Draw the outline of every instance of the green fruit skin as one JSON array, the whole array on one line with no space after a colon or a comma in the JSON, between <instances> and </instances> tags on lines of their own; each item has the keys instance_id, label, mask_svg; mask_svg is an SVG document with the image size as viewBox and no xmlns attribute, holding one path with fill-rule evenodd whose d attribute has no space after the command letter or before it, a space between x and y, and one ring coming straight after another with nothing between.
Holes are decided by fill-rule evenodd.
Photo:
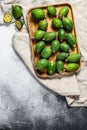
<instances>
[{"instance_id":1,"label":"green fruit skin","mask_svg":"<svg viewBox=\"0 0 87 130\"><path fill-rule=\"evenodd\" d=\"M66 39L68 43L71 47L75 47L76 45L76 38L72 33L69 33L66 35Z\"/></svg>"},{"instance_id":2,"label":"green fruit skin","mask_svg":"<svg viewBox=\"0 0 87 130\"><path fill-rule=\"evenodd\" d=\"M72 21L70 21L72 20L68 18L64 18L62 21L64 29L67 31L72 31L72 30L74 27L74 25Z\"/></svg>"},{"instance_id":3,"label":"green fruit skin","mask_svg":"<svg viewBox=\"0 0 87 130\"><path fill-rule=\"evenodd\" d=\"M72 51L71 50L69 45L65 43L61 43L60 47L61 51L68 52Z\"/></svg>"},{"instance_id":4,"label":"green fruit skin","mask_svg":"<svg viewBox=\"0 0 87 130\"><path fill-rule=\"evenodd\" d=\"M48 67L47 68L48 74L52 75L55 74L56 70L56 63L52 61L48 62Z\"/></svg>"},{"instance_id":5,"label":"green fruit skin","mask_svg":"<svg viewBox=\"0 0 87 130\"><path fill-rule=\"evenodd\" d=\"M65 38L66 36L66 34L64 29L60 29L58 32L58 38L61 43Z\"/></svg>"},{"instance_id":6,"label":"green fruit skin","mask_svg":"<svg viewBox=\"0 0 87 130\"><path fill-rule=\"evenodd\" d=\"M22 19L18 20L20 21L22 26L23 26L24 22L25 24L24 20L20 20Z\"/></svg>"},{"instance_id":7,"label":"green fruit skin","mask_svg":"<svg viewBox=\"0 0 87 130\"><path fill-rule=\"evenodd\" d=\"M39 30L37 30L34 34L34 38L37 40L41 40L43 37L45 33L45 31Z\"/></svg>"},{"instance_id":8,"label":"green fruit skin","mask_svg":"<svg viewBox=\"0 0 87 130\"><path fill-rule=\"evenodd\" d=\"M61 73L64 69L64 62L62 61L57 61L57 72Z\"/></svg>"},{"instance_id":9,"label":"green fruit skin","mask_svg":"<svg viewBox=\"0 0 87 130\"><path fill-rule=\"evenodd\" d=\"M47 69L48 64L48 60L46 59L41 59L37 61L36 66L36 70L38 70L43 71L46 67Z\"/></svg>"},{"instance_id":10,"label":"green fruit skin","mask_svg":"<svg viewBox=\"0 0 87 130\"><path fill-rule=\"evenodd\" d=\"M62 7L59 12L59 16L63 16L66 17L68 15L69 9L66 5L65 7Z\"/></svg>"},{"instance_id":11,"label":"green fruit skin","mask_svg":"<svg viewBox=\"0 0 87 130\"><path fill-rule=\"evenodd\" d=\"M36 20L40 20L45 18L45 14L44 10L43 10L39 8L35 9L33 9L31 15L32 13L32 17Z\"/></svg>"},{"instance_id":12,"label":"green fruit skin","mask_svg":"<svg viewBox=\"0 0 87 130\"><path fill-rule=\"evenodd\" d=\"M52 26L57 29L60 29L62 25L62 21L61 20L57 18L53 18L52 21Z\"/></svg>"},{"instance_id":13,"label":"green fruit skin","mask_svg":"<svg viewBox=\"0 0 87 130\"><path fill-rule=\"evenodd\" d=\"M72 55L71 53L67 59L68 62L72 63L76 63L80 61L81 55L79 54L72 53Z\"/></svg>"},{"instance_id":14,"label":"green fruit skin","mask_svg":"<svg viewBox=\"0 0 87 130\"><path fill-rule=\"evenodd\" d=\"M66 66L66 71L71 72L75 72L79 67L79 65L75 63L68 63Z\"/></svg>"},{"instance_id":15,"label":"green fruit skin","mask_svg":"<svg viewBox=\"0 0 87 130\"><path fill-rule=\"evenodd\" d=\"M49 32L45 33L45 34L43 38L44 41L49 42L55 39L56 37L56 32Z\"/></svg>"},{"instance_id":16,"label":"green fruit skin","mask_svg":"<svg viewBox=\"0 0 87 130\"><path fill-rule=\"evenodd\" d=\"M62 53L57 54L56 59L57 60L65 61L68 57L69 54L65 52L60 52Z\"/></svg>"},{"instance_id":17,"label":"green fruit skin","mask_svg":"<svg viewBox=\"0 0 87 130\"><path fill-rule=\"evenodd\" d=\"M40 53L45 47L45 42L44 41L40 41L36 44L35 48L35 52Z\"/></svg>"},{"instance_id":18,"label":"green fruit skin","mask_svg":"<svg viewBox=\"0 0 87 130\"><path fill-rule=\"evenodd\" d=\"M51 48L54 53L58 51L60 47L60 42L57 40L53 40L51 43Z\"/></svg>"},{"instance_id":19,"label":"green fruit skin","mask_svg":"<svg viewBox=\"0 0 87 130\"><path fill-rule=\"evenodd\" d=\"M52 49L49 47L47 47L43 49L41 53L41 56L44 58L49 58L50 57L52 53Z\"/></svg>"},{"instance_id":20,"label":"green fruit skin","mask_svg":"<svg viewBox=\"0 0 87 130\"><path fill-rule=\"evenodd\" d=\"M54 6L50 6L48 8L47 7L48 15L52 16L56 16L56 8Z\"/></svg>"},{"instance_id":21,"label":"green fruit skin","mask_svg":"<svg viewBox=\"0 0 87 130\"><path fill-rule=\"evenodd\" d=\"M12 15L13 15L15 19L17 19L21 18L22 14L22 10L20 6L16 5L14 6L13 4L12 9Z\"/></svg>"},{"instance_id":22,"label":"green fruit skin","mask_svg":"<svg viewBox=\"0 0 87 130\"><path fill-rule=\"evenodd\" d=\"M47 30L48 24L46 20L43 20L39 21L38 27L39 29L44 31Z\"/></svg>"}]
</instances>

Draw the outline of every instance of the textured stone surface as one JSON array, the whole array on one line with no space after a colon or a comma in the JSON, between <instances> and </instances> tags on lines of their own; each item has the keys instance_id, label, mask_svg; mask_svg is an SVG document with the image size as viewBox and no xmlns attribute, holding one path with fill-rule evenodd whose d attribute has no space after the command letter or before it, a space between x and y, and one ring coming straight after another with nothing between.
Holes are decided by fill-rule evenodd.
<instances>
[{"instance_id":1,"label":"textured stone surface","mask_svg":"<svg viewBox=\"0 0 87 130\"><path fill-rule=\"evenodd\" d=\"M25 65L24 65L20 59L14 51L12 47L12 43L11 38L15 31L14 26L15 25L11 25L8 27L0 27L0 129L13 130L86 130L87 128L87 108L69 108L66 103L65 98L47 89L36 81ZM35 6L36 0L32 2ZM38 0L38 5L40 2L40 0ZM44 2L44 0L43 0L43 4Z\"/></svg>"}]
</instances>

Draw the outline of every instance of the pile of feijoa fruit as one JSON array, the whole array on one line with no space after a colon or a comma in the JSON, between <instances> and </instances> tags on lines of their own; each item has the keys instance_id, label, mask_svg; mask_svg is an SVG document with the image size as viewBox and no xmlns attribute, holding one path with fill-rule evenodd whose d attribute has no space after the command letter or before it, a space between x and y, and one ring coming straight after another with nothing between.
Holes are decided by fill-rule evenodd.
<instances>
[{"instance_id":1,"label":"pile of feijoa fruit","mask_svg":"<svg viewBox=\"0 0 87 130\"><path fill-rule=\"evenodd\" d=\"M15 26L17 30L21 30L23 26L24 22L23 16L22 7L18 5L12 5L11 12L12 13L6 12L4 15L3 20L6 24L10 24L11 23L13 18L15 19Z\"/></svg>"},{"instance_id":2,"label":"pile of feijoa fruit","mask_svg":"<svg viewBox=\"0 0 87 130\"><path fill-rule=\"evenodd\" d=\"M35 54L36 54L40 57L36 63L35 64L35 69L40 72L44 72L46 69L48 75L52 75L56 73L70 72L74 72L79 69L79 64L81 56L79 53L73 51L77 46L77 42L76 38L73 34L72 31L74 28L74 24L73 22L68 16L70 10L68 6L64 6L59 9L58 13L57 14L57 10L55 6L48 6L47 9L47 14L43 9L39 8L32 9L31 15L35 23L37 20L38 28L34 33L34 40L36 40L35 49ZM47 21L47 17L49 17L52 19L51 24L52 25L49 25L49 22ZM54 31L50 31L52 32L47 31L48 27L49 26L52 26L53 30ZM50 58L51 57L55 55L56 53L56 58L55 62L54 59L49 60Z\"/></svg>"}]
</instances>

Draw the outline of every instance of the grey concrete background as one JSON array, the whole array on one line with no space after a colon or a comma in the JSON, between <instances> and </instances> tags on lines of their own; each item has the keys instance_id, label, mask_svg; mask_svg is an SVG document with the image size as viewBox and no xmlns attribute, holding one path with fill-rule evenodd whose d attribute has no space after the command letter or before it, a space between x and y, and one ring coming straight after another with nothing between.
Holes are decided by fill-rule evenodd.
<instances>
[{"instance_id":1,"label":"grey concrete background","mask_svg":"<svg viewBox=\"0 0 87 130\"><path fill-rule=\"evenodd\" d=\"M27 68L22 62L21 60L14 51L12 47L11 38L15 31L13 25L9 26L11 27L0 27L0 37L1 35L0 42L0 129L13 130L86 130L87 128L87 108L69 108L66 102L65 98L57 94L52 91L47 89L36 81L32 76L32 75Z\"/></svg>"}]
</instances>

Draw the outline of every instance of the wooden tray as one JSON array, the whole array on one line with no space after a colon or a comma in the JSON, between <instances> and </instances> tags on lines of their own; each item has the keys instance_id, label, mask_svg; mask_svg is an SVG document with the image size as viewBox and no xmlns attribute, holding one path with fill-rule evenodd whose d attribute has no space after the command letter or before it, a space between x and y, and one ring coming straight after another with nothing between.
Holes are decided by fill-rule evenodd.
<instances>
[{"instance_id":1,"label":"wooden tray","mask_svg":"<svg viewBox=\"0 0 87 130\"><path fill-rule=\"evenodd\" d=\"M29 33L30 39L31 50L32 56L33 65L36 75L41 78L55 78L63 76L68 76L74 74L75 72L62 72L62 74L56 73L53 75L49 75L48 76L47 71L46 69L44 73L39 73L39 72L35 70L35 65L38 60L40 56L40 55L35 54L35 50L34 52L35 48L36 40L32 40L33 35L34 37L34 32L38 29L38 25L32 18L31 13L32 9L35 9L33 8L32 8L28 11L27 16L27 20ZM77 37L75 23L73 12L73 11L72 7L70 3L60 3L56 4L52 4L56 7L57 11L57 15L61 7L66 6L70 7L69 8L69 12L67 17L68 17L73 21L74 25L74 29L72 31L72 35L73 33L76 37L77 40ZM47 32L54 31L54 30L51 25L52 25L52 18L51 18L47 16L46 19L48 21L48 25ZM71 53L74 52L76 53L80 53L79 45L78 44L78 39L77 42L76 48L73 49ZM51 5L45 5L47 6L43 6L35 7L36 8L42 8L45 12L47 15L47 7ZM56 54L54 54L47 60L52 61L56 61ZM79 68L76 72L78 72L80 70L81 66L81 59L79 63ZM58 29L56 32L58 33ZM66 65L67 64L63 65L66 66Z\"/></svg>"}]
</instances>

